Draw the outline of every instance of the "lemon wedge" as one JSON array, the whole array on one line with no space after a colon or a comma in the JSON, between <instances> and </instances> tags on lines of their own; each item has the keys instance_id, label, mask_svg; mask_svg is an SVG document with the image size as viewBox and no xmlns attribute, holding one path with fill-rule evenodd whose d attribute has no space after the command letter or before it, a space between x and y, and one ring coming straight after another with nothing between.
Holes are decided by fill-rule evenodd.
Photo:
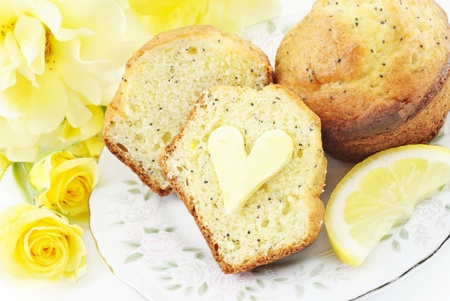
<instances>
[{"instance_id":1,"label":"lemon wedge","mask_svg":"<svg viewBox=\"0 0 450 301\"><path fill-rule=\"evenodd\" d=\"M330 242L338 257L345 263L351 266L358 267L363 263L371 251L393 226L406 220L411 216L416 205L422 200L436 192L440 188L450 181L450 149L441 146L423 145L409 145L390 149L380 152L355 165L343 178L333 191L327 205L324 220Z\"/></svg>"}]
</instances>

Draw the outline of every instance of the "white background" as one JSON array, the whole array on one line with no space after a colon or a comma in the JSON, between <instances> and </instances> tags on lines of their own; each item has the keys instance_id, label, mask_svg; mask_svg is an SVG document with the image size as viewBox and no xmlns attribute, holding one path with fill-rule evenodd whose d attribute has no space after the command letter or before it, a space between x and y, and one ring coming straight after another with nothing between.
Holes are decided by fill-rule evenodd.
<instances>
[{"instance_id":1,"label":"white background","mask_svg":"<svg viewBox=\"0 0 450 301\"><path fill-rule=\"evenodd\" d=\"M140 301L146 301L139 293L116 277L99 255L96 248L95 243L89 231L85 232L84 238L88 248L88 255L87 259L88 271L76 284L64 280L60 282L50 284L46 283L33 284L15 283L6 283L0 279L0 288L1 300L10 301L54 301L58 300L71 301L95 301L102 300L117 301L121 300ZM403 278L379 292L363 300L368 301L374 301L407 300L411 301L428 300L440 301L450 299L449 281L450 277L450 243L447 243L430 259L424 264L416 268ZM10 170L0 182L0 210L20 201L21 197L15 187ZM284 9L283 15L291 14L310 7L314 0L281 0ZM450 3L443 0L436 0L446 11L450 13Z\"/></svg>"}]
</instances>

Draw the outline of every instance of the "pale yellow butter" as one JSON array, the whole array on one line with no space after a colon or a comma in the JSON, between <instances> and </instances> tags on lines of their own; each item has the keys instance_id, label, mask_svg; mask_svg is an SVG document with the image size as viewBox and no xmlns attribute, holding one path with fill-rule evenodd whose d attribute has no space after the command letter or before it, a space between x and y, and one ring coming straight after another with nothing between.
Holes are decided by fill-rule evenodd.
<instances>
[{"instance_id":1,"label":"pale yellow butter","mask_svg":"<svg viewBox=\"0 0 450 301\"><path fill-rule=\"evenodd\" d=\"M293 145L293 141L287 133L281 130L273 130L265 132L257 139L248 156L245 149L243 137L237 128L230 126L221 126L212 132L208 141L208 147L211 157L219 182L223 197L225 210L228 215L236 212L242 207L252 194L284 167L292 159Z\"/></svg>"}]
</instances>

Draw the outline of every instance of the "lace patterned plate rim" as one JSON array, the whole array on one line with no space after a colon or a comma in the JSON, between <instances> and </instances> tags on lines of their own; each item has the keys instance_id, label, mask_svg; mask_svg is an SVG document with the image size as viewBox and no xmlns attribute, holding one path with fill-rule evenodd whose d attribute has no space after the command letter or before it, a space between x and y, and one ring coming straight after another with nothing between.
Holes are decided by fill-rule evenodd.
<instances>
[{"instance_id":1,"label":"lace patterned plate rim","mask_svg":"<svg viewBox=\"0 0 450 301\"><path fill-rule=\"evenodd\" d=\"M303 298L307 300L355 300L376 292L401 278L434 255L449 238L448 228L450 224L450 189L446 188L434 197L420 204L409 221L396 227L385 237L362 267L355 269L345 265L337 259L323 230L315 243L309 248L297 254L254 270L236 275L224 275L214 260L195 223L180 200L174 194L161 198L151 192L132 172L105 149L99 159L100 181L90 198L91 230L100 253L115 275L135 289L149 300L271 300ZM273 62L277 46L287 29L303 16L297 14L257 24L246 31L245 37L261 47ZM335 185L352 166L328 157L329 162L326 187L321 199L326 202ZM450 148L450 120L448 117L443 127L432 143Z\"/></svg>"}]
</instances>

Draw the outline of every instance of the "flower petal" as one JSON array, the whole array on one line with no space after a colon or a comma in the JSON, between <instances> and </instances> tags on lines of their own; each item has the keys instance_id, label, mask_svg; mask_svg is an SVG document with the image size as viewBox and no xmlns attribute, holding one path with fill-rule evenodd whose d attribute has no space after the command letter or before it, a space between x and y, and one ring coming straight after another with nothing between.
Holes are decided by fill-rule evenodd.
<instances>
[{"instance_id":1,"label":"flower petal","mask_svg":"<svg viewBox=\"0 0 450 301\"><path fill-rule=\"evenodd\" d=\"M10 124L6 118L0 117L0 132L2 133L0 136L0 149L2 149L2 153L11 161L30 161L26 159L34 159L38 155L39 151L39 147L36 145L40 138L33 135L23 127L13 128Z\"/></svg>"},{"instance_id":2,"label":"flower petal","mask_svg":"<svg viewBox=\"0 0 450 301\"><path fill-rule=\"evenodd\" d=\"M11 110L21 114L17 121L22 123L26 130L35 135L49 133L59 126L64 119L67 107L68 99L66 88L57 74L51 71L47 71L41 76L37 78L38 87L31 86L25 78L18 76L16 84L4 92L2 101L6 100Z\"/></svg>"},{"instance_id":3,"label":"flower petal","mask_svg":"<svg viewBox=\"0 0 450 301\"><path fill-rule=\"evenodd\" d=\"M208 11L201 15L198 22L200 24L212 24L218 29L227 32L239 33L243 31L245 27L246 23L246 18L244 13L242 9L242 1L234 1L216 1L209 4Z\"/></svg>"},{"instance_id":4,"label":"flower petal","mask_svg":"<svg viewBox=\"0 0 450 301\"><path fill-rule=\"evenodd\" d=\"M18 61L10 57L9 49L6 44L6 38L5 38L4 43L0 43L0 92L15 84L16 76L15 78L16 69L19 65ZM7 39L11 39L11 35L10 37ZM5 36L6 37L6 33L4 33Z\"/></svg>"},{"instance_id":5,"label":"flower petal","mask_svg":"<svg viewBox=\"0 0 450 301\"><path fill-rule=\"evenodd\" d=\"M82 94L82 96L88 100L88 103L97 104L101 102L102 96L102 89L98 80L89 71L90 66L79 61L79 54L77 53L79 49L79 40L72 40L74 41L67 42L63 44L55 45L56 50L58 54L55 57L56 64L54 70L65 84L75 92ZM112 70L103 70L106 72Z\"/></svg>"},{"instance_id":6,"label":"flower petal","mask_svg":"<svg viewBox=\"0 0 450 301\"><path fill-rule=\"evenodd\" d=\"M100 107L96 106L88 106L88 108L91 112L92 113L92 117L88 122L81 126L80 125L81 136L83 140L90 137L94 136L101 132L101 131L103 127L104 115L103 111Z\"/></svg>"},{"instance_id":7,"label":"flower petal","mask_svg":"<svg viewBox=\"0 0 450 301\"><path fill-rule=\"evenodd\" d=\"M116 90L126 61L131 53L132 45L125 34L126 26L125 14L114 0L67 0L63 1L45 0L7 0L2 2L0 13L2 28L0 39L0 129L9 131L6 135L2 134L0 138L0 153L15 161L37 160L39 152L59 149L67 143L66 147L78 140L86 139L100 132L98 115L103 119L103 114L93 114L87 106L94 105L107 105L112 98L112 91Z\"/></svg>"},{"instance_id":8,"label":"flower petal","mask_svg":"<svg viewBox=\"0 0 450 301\"><path fill-rule=\"evenodd\" d=\"M75 93L72 92L68 94L69 98L68 106L68 110L66 115L67 121L72 127L78 128L86 124L92 118L92 114L90 110L86 107L82 100L82 97Z\"/></svg>"},{"instance_id":9,"label":"flower petal","mask_svg":"<svg viewBox=\"0 0 450 301\"><path fill-rule=\"evenodd\" d=\"M125 14L126 22L126 35L133 43L132 49L135 50L142 45L151 38L151 35L139 21L135 13L131 10L130 5L127 0L114 0L120 7Z\"/></svg>"},{"instance_id":10,"label":"flower petal","mask_svg":"<svg viewBox=\"0 0 450 301\"><path fill-rule=\"evenodd\" d=\"M45 55L46 37L46 33L44 28L39 20L35 18L24 15L21 15L18 20L14 29L14 34L19 47L27 63L27 67L35 74L43 74L45 67Z\"/></svg>"},{"instance_id":11,"label":"flower petal","mask_svg":"<svg viewBox=\"0 0 450 301\"><path fill-rule=\"evenodd\" d=\"M90 113L92 117L85 123L80 125L78 128L74 128L67 120L64 124L63 129L59 137L62 142L68 142L81 141L92 137L100 133L102 129L103 125L103 112L100 107L92 106L88 107Z\"/></svg>"},{"instance_id":12,"label":"flower petal","mask_svg":"<svg viewBox=\"0 0 450 301\"><path fill-rule=\"evenodd\" d=\"M99 0L95 1L87 0L69 0L58 5L63 16L64 26L68 28L85 28L94 34L88 35L86 34L78 36L81 42L79 49L79 58L84 62L90 62L105 61L115 68L122 66L125 62L124 58L129 58L131 47L131 43L124 36L122 41L117 39L118 33L124 33L126 29L126 19L124 13L114 1L108 0ZM109 48L107 47L118 42L125 42L127 47L119 47Z\"/></svg>"},{"instance_id":13,"label":"flower petal","mask_svg":"<svg viewBox=\"0 0 450 301\"><path fill-rule=\"evenodd\" d=\"M63 16L62 16L59 8L62 4L58 2L58 6L50 1L46 0L15 0L13 3L13 7L17 15L27 14L35 17L42 21L50 30L52 33L58 40L63 41L70 40L74 38L79 35L89 35L94 34L85 28L81 28L73 29L63 27Z\"/></svg>"},{"instance_id":14,"label":"flower petal","mask_svg":"<svg viewBox=\"0 0 450 301\"><path fill-rule=\"evenodd\" d=\"M9 166L11 165L11 161L9 161L5 155L1 154L0 155L0 181Z\"/></svg>"},{"instance_id":15,"label":"flower petal","mask_svg":"<svg viewBox=\"0 0 450 301\"><path fill-rule=\"evenodd\" d=\"M77 143L69 149L75 155L79 157L91 157L95 159L97 161L104 147L104 142L102 138L97 136L95 136L80 142L78 143Z\"/></svg>"},{"instance_id":16,"label":"flower petal","mask_svg":"<svg viewBox=\"0 0 450 301\"><path fill-rule=\"evenodd\" d=\"M204 0L200 1L184 0L180 1L154 0L129 0L130 6L140 21L149 32L153 34L157 34L163 31L186 25L203 24L209 24L223 31L241 34L246 26L262 21L269 18L273 18L279 15L281 11L281 6L278 0L233 0L211 1Z\"/></svg>"},{"instance_id":17,"label":"flower petal","mask_svg":"<svg viewBox=\"0 0 450 301\"><path fill-rule=\"evenodd\" d=\"M282 7L279 0L246 0L245 3L244 13L247 19L246 26L252 25L259 22L269 19L277 17L281 14Z\"/></svg>"},{"instance_id":18,"label":"flower petal","mask_svg":"<svg viewBox=\"0 0 450 301\"><path fill-rule=\"evenodd\" d=\"M69 224L67 220L47 209L33 206L27 203L20 203L0 212L0 271L2 275L21 277L38 276L57 280L63 277L74 281L86 271L86 247L82 239L83 229L76 225Z\"/></svg>"},{"instance_id":19,"label":"flower petal","mask_svg":"<svg viewBox=\"0 0 450 301\"><path fill-rule=\"evenodd\" d=\"M4 41L4 45L9 57L12 64L15 68L21 74L30 81L32 85L36 86L35 74L30 71L27 67L26 61L22 54L19 46L12 32L7 32Z\"/></svg>"}]
</instances>

